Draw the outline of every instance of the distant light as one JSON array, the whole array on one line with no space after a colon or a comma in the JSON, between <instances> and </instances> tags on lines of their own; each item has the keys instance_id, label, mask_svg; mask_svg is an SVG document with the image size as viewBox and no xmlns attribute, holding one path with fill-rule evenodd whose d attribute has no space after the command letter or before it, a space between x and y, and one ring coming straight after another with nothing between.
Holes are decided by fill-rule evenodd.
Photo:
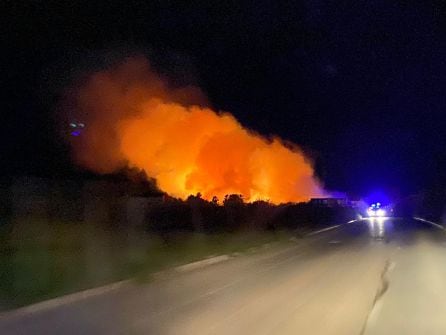
<instances>
[{"instance_id":1,"label":"distant light","mask_svg":"<svg viewBox=\"0 0 446 335\"><path fill-rule=\"evenodd\" d=\"M85 127L85 123L79 122L70 122L69 124L71 128L83 128Z\"/></svg>"},{"instance_id":2,"label":"distant light","mask_svg":"<svg viewBox=\"0 0 446 335\"><path fill-rule=\"evenodd\" d=\"M378 202L376 205L379 207L381 204Z\"/></svg>"},{"instance_id":3,"label":"distant light","mask_svg":"<svg viewBox=\"0 0 446 335\"><path fill-rule=\"evenodd\" d=\"M380 217L382 217L386 215L386 211L383 209L379 209L376 211L376 215Z\"/></svg>"},{"instance_id":4,"label":"distant light","mask_svg":"<svg viewBox=\"0 0 446 335\"><path fill-rule=\"evenodd\" d=\"M79 131L72 131L71 134L72 136L76 136L76 137L80 135L82 133Z\"/></svg>"}]
</instances>

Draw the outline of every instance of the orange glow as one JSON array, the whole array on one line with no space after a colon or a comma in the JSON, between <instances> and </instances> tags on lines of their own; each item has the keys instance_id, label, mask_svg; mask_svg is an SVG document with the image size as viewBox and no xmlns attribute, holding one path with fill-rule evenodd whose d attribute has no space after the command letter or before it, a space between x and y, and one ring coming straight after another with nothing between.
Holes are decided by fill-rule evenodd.
<instances>
[{"instance_id":1,"label":"orange glow","mask_svg":"<svg viewBox=\"0 0 446 335\"><path fill-rule=\"evenodd\" d=\"M63 103L70 118L80 120L86 124L84 134L70 140L77 163L99 173L109 173L126 166L145 170L148 176L155 178L160 189L176 197L185 198L191 194L201 193L205 199L211 199L215 195L221 199L227 194L235 193L242 194L247 201L268 200L275 203L305 201L312 197L324 194L320 184L314 176L312 164L295 145L285 144L279 138L267 139L245 128L229 113L218 113L207 107L205 97L198 88L190 87L177 89L169 87L166 81L154 72L146 60L140 58L127 60L113 69L93 74L82 84L69 90Z\"/></svg>"}]
</instances>

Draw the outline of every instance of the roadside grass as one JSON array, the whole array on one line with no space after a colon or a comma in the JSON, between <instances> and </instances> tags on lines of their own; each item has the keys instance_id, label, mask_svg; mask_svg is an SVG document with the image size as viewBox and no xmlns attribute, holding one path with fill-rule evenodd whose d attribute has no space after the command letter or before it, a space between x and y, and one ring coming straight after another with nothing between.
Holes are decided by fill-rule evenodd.
<instances>
[{"instance_id":1,"label":"roadside grass","mask_svg":"<svg viewBox=\"0 0 446 335\"><path fill-rule=\"evenodd\" d=\"M289 233L283 232L270 233L264 232L244 232L232 234L216 234L210 235L186 233L173 235L167 242L155 236L140 232L112 229L106 230L103 226L66 222L47 222L34 219L3 225L0 230L0 310L22 306L59 296L125 279L134 278L146 280L159 271L212 256L244 251L268 243L279 242L283 243L289 240Z\"/></svg>"}]
</instances>

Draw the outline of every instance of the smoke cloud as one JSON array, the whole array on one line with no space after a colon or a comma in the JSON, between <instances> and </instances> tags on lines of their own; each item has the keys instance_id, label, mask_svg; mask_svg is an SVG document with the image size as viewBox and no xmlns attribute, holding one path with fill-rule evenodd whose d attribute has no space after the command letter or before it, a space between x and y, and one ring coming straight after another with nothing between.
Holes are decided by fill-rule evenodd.
<instances>
[{"instance_id":1,"label":"smoke cloud","mask_svg":"<svg viewBox=\"0 0 446 335\"><path fill-rule=\"evenodd\" d=\"M191 194L201 193L206 200L216 196L221 199L227 194L242 194L247 201L268 200L274 203L306 201L310 198L324 193L319 182L315 177L311 162L295 144L286 143L277 137L269 139L243 127L230 113L217 112L207 107L207 99L197 87L172 88L165 79L155 72L145 58L130 58L110 69L91 74L67 90L62 103L65 111L66 122L85 125L75 136L68 136L76 163L99 173L112 173L125 167L143 169L149 177L155 178L160 189L175 197L185 198Z\"/></svg>"}]
</instances>

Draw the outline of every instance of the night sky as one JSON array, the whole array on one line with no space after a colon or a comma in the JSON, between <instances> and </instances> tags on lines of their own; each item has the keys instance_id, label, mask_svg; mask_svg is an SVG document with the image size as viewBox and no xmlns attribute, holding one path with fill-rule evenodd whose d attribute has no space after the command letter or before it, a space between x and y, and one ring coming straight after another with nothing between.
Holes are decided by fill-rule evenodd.
<instances>
[{"instance_id":1,"label":"night sky","mask_svg":"<svg viewBox=\"0 0 446 335\"><path fill-rule=\"evenodd\" d=\"M193 84L201 87L215 108L230 111L246 126L265 135L274 134L299 144L314 157L318 174L328 188L365 195L377 189L398 190L404 194L420 191L427 185L446 150L446 12L442 1L331 1L316 0L298 1L191 1L179 3L172 1L7 1L2 22L1 74L2 92L1 174L69 175L73 172L66 148L57 135L54 113L58 96L65 85L82 71L100 68L110 61L128 54L145 53L158 70L171 76L176 84Z\"/></svg>"}]
</instances>

